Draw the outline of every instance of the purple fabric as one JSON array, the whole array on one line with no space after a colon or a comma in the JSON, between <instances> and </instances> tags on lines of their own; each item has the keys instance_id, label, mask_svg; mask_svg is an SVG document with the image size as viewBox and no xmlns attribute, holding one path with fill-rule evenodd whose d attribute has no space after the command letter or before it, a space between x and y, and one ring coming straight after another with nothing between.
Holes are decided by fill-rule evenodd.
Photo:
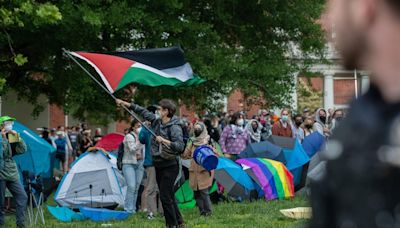
<instances>
[{"instance_id":1,"label":"purple fabric","mask_svg":"<svg viewBox=\"0 0 400 228\"><path fill-rule=\"evenodd\" d=\"M254 174L258 179L265 194L265 196L266 200L272 200L278 198L278 196L277 195L273 193L273 190L266 177L263 172L259 166L248 159L240 159L235 161L239 164L245 165L250 167Z\"/></svg>"},{"instance_id":2,"label":"purple fabric","mask_svg":"<svg viewBox=\"0 0 400 228\"><path fill-rule=\"evenodd\" d=\"M250 136L246 129L244 130L242 134L236 134L236 138L234 138L231 126L230 125L225 127L221 135L220 141L219 142L221 146L223 153L230 154L240 154L246 147L249 144L250 140Z\"/></svg>"}]
</instances>

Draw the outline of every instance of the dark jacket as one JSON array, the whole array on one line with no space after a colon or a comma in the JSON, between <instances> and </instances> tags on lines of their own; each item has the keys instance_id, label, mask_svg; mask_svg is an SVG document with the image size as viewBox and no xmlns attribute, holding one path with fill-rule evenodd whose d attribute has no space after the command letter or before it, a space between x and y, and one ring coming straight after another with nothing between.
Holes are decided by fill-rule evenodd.
<instances>
[{"instance_id":1,"label":"dark jacket","mask_svg":"<svg viewBox=\"0 0 400 228\"><path fill-rule=\"evenodd\" d=\"M151 127L155 134L160 136L172 142L171 143L170 148L156 142L155 137L152 137L151 151L152 153L153 165L156 167L165 167L178 164L177 159L179 154L183 152L185 145L183 139L183 135L182 131L181 122L176 116L173 116L169 122L165 124L163 124L161 119L156 119L155 114L140 106L135 104L131 104L130 109L141 116L147 121L151 122Z\"/></svg>"},{"instance_id":2,"label":"dark jacket","mask_svg":"<svg viewBox=\"0 0 400 228\"><path fill-rule=\"evenodd\" d=\"M328 158L326 173L322 179L312 185L312 196L313 216L310 227L343 227L347 225L354 227L395 227L399 226L400 180L400 104L389 104L384 101L379 91L371 85L370 91L353 103L347 117L335 130L330 140L327 144L328 149L320 155Z\"/></svg>"}]
</instances>

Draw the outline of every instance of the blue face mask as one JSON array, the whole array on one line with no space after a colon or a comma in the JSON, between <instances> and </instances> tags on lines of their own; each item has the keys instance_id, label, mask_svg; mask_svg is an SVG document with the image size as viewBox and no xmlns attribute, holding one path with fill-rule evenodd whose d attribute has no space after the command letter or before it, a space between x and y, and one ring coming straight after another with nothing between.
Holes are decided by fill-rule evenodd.
<instances>
[{"instance_id":1,"label":"blue face mask","mask_svg":"<svg viewBox=\"0 0 400 228\"><path fill-rule=\"evenodd\" d=\"M288 116L287 115L283 115L282 118L281 118L283 122L287 122L288 120Z\"/></svg>"}]
</instances>

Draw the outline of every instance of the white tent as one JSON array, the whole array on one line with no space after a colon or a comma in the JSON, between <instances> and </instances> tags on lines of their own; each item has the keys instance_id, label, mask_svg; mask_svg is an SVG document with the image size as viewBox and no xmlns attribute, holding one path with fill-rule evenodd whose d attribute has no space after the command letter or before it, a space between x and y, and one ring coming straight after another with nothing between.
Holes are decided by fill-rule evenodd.
<instances>
[{"instance_id":1,"label":"white tent","mask_svg":"<svg viewBox=\"0 0 400 228\"><path fill-rule=\"evenodd\" d=\"M72 208L76 208L84 206L89 207L110 207L118 205L123 207L126 190L126 184L124 178L117 168L115 155L105 153L101 151L84 153L72 164L72 168L70 170L63 178L59 186L55 195L55 200L59 205Z\"/></svg>"}]
</instances>

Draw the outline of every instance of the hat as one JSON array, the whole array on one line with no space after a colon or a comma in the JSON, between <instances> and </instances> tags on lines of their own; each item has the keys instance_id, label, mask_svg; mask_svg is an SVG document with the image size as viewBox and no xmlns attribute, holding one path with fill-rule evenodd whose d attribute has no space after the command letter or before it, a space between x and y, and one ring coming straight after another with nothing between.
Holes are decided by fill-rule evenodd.
<instances>
[{"instance_id":1,"label":"hat","mask_svg":"<svg viewBox=\"0 0 400 228\"><path fill-rule=\"evenodd\" d=\"M16 119L9 116L4 116L0 117L0 125L4 123L6 121L15 121Z\"/></svg>"}]
</instances>

